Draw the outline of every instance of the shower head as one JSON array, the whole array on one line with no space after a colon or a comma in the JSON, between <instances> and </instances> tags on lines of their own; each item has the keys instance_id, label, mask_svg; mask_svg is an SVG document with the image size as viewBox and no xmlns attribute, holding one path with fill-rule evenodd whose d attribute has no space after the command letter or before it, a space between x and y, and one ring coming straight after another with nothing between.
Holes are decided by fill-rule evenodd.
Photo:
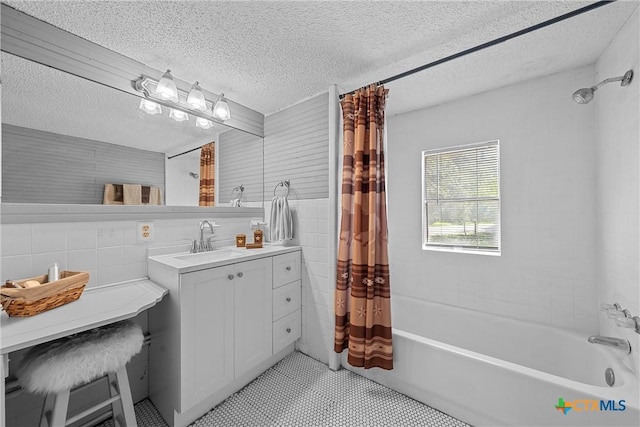
<instances>
[{"instance_id":1,"label":"shower head","mask_svg":"<svg viewBox=\"0 0 640 427\"><path fill-rule=\"evenodd\" d=\"M573 93L572 97L575 102L581 104L586 104L590 102L594 97L594 92L599 89L602 85L613 82L617 81L621 81L621 86L627 86L631 81L633 77L633 71L629 70L622 76L611 78L606 79L599 83L595 86L588 88L583 88L579 89Z\"/></svg>"},{"instance_id":2,"label":"shower head","mask_svg":"<svg viewBox=\"0 0 640 427\"><path fill-rule=\"evenodd\" d=\"M572 97L575 102L581 104L586 104L590 102L594 97L595 88L581 88L573 93Z\"/></svg>"}]
</instances>

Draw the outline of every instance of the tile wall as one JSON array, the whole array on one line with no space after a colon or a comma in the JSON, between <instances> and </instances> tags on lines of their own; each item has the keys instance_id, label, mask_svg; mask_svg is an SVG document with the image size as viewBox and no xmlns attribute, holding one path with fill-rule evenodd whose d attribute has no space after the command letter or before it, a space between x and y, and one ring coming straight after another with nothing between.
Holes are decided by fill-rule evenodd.
<instances>
[{"instance_id":1,"label":"tile wall","mask_svg":"<svg viewBox=\"0 0 640 427\"><path fill-rule=\"evenodd\" d=\"M640 12L637 8L635 13L604 52L596 64L596 82L612 77L622 75L631 68L635 74L630 86L622 87L617 83L608 85L598 91L593 103L596 112L597 156L598 183L597 187L598 249L598 297L600 303L618 303L636 315L640 315L640 121L640 71L639 54ZM636 373L640 373L640 335L631 330L617 327L613 321L600 312L599 319L599 334L623 338L631 341L632 353L631 362Z\"/></svg>"},{"instance_id":2,"label":"tile wall","mask_svg":"<svg viewBox=\"0 0 640 427\"><path fill-rule=\"evenodd\" d=\"M597 331L596 223L594 106L574 104L570 94L578 88L592 86L595 78L594 66L586 66L490 91L426 109L390 117L388 121L388 155L389 249L393 293L558 327L593 332ZM500 139L502 254L495 256L422 250L421 197L421 151L486 141Z\"/></svg>"},{"instance_id":3,"label":"tile wall","mask_svg":"<svg viewBox=\"0 0 640 427\"><path fill-rule=\"evenodd\" d=\"M147 249L181 245L187 251L189 243L187 239L199 237L198 223L201 219L154 220L154 241L147 243L138 243L136 237L137 221L119 221L33 224L10 224L2 225L0 280L17 279L46 274L49 265L55 261L60 265L60 269L88 271L90 275L89 287L131 280L147 276ZM328 199L290 200L294 224L294 240L286 244L302 246L302 278L303 330L299 345L301 351L326 363L333 340L333 318L331 282L328 277L329 266L328 251ZM235 234L242 233L251 236L250 219L234 219L222 218L215 221L222 226L216 232L216 244L221 246L232 244ZM265 203L266 218L270 217L270 203Z\"/></svg>"},{"instance_id":4,"label":"tile wall","mask_svg":"<svg viewBox=\"0 0 640 427\"><path fill-rule=\"evenodd\" d=\"M289 200L294 222L294 240L289 243L302 246L302 336L298 343L299 350L320 361L328 364L328 357L333 341L333 300L332 281L328 276L329 267L328 242L328 229L329 202L327 198L321 199ZM265 206L266 219L270 216L271 203L267 202Z\"/></svg>"},{"instance_id":5,"label":"tile wall","mask_svg":"<svg viewBox=\"0 0 640 427\"><path fill-rule=\"evenodd\" d=\"M153 242L138 243L136 233L138 221L119 221L33 224L4 224L1 229L2 243L0 279L4 281L8 279L18 279L46 274L49 265L54 262L58 263L61 270L76 270L87 271L91 274L88 287L131 280L147 276L147 249L168 246L183 245L186 251L190 245L187 239L199 238L198 224L201 219L192 218L188 219L153 220ZM222 226L216 232L215 242L219 245L232 244L235 233L249 233L250 219L236 219L222 218L215 221Z\"/></svg>"}]
</instances>

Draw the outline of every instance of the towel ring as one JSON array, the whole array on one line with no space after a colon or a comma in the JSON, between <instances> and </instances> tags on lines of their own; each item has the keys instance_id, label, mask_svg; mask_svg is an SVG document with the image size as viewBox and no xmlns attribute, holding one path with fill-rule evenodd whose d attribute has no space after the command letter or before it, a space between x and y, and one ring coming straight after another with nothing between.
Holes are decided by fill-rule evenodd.
<instances>
[{"instance_id":1,"label":"towel ring","mask_svg":"<svg viewBox=\"0 0 640 427\"><path fill-rule=\"evenodd\" d=\"M290 181L288 180L284 181L282 181L275 186L273 192L274 198L276 195L276 191L279 186L286 187L286 189L287 191L285 196L283 197L288 197L288 196L290 192Z\"/></svg>"},{"instance_id":2,"label":"towel ring","mask_svg":"<svg viewBox=\"0 0 640 427\"><path fill-rule=\"evenodd\" d=\"M238 187L233 188L231 194L231 198L233 198L235 192L237 191L240 193L238 199L241 199L244 191L244 187L245 186L241 185Z\"/></svg>"}]
</instances>

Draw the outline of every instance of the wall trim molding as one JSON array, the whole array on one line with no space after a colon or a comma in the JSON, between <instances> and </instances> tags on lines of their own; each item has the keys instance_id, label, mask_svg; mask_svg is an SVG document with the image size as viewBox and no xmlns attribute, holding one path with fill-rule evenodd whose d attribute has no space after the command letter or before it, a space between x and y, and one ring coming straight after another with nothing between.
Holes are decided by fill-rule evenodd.
<instances>
[{"instance_id":1,"label":"wall trim molding","mask_svg":"<svg viewBox=\"0 0 640 427\"><path fill-rule=\"evenodd\" d=\"M23 204L15 203L1 203L0 208L0 216L1 224L57 223L72 222L121 221L190 218L249 218L264 217L264 208L203 207L195 206L191 207L183 206L132 206L110 205Z\"/></svg>"}]
</instances>

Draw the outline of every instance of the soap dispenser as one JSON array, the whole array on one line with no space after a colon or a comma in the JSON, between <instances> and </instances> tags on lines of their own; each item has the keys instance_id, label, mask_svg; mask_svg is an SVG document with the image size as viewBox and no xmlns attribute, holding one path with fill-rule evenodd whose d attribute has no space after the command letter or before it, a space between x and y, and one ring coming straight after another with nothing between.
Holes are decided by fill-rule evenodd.
<instances>
[{"instance_id":1,"label":"soap dispenser","mask_svg":"<svg viewBox=\"0 0 640 427\"><path fill-rule=\"evenodd\" d=\"M263 232L259 227L260 227L259 222L257 228L254 232L254 244L258 245L262 245L263 243Z\"/></svg>"}]
</instances>

